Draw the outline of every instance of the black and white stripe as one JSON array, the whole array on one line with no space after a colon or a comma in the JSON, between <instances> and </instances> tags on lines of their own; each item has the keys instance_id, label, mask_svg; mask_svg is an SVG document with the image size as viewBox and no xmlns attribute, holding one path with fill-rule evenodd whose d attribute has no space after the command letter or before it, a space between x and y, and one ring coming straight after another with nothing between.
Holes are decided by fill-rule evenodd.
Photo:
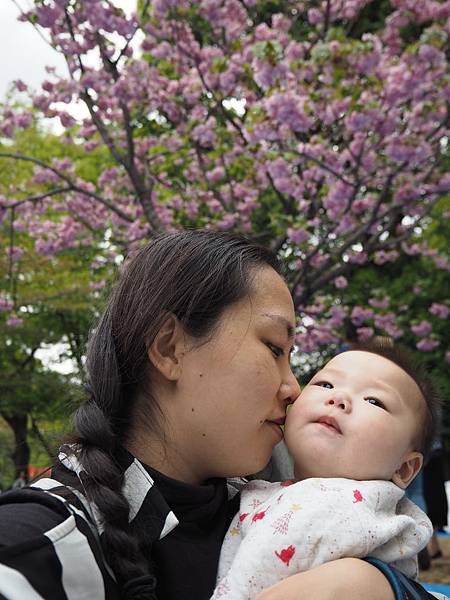
<instances>
[{"instance_id":1,"label":"black and white stripe","mask_svg":"<svg viewBox=\"0 0 450 600\"><path fill-rule=\"evenodd\" d=\"M0 505L28 502L36 514L36 504L52 509L57 516L58 524L35 538L29 539L12 547L8 546L0 547L0 597L9 600L117 600L121 597L112 572L106 562L100 542L103 530L97 507L88 501L86 497L72 486L78 482L82 468L71 448L65 447L59 458L65 468L54 469L53 478L43 478L24 490L13 491L0 495ZM154 484L153 480L141 463L127 452L123 451L118 459L124 471L124 494L130 505L129 519L132 526L143 530L149 544L164 537L178 525L177 519Z\"/></svg>"}]
</instances>

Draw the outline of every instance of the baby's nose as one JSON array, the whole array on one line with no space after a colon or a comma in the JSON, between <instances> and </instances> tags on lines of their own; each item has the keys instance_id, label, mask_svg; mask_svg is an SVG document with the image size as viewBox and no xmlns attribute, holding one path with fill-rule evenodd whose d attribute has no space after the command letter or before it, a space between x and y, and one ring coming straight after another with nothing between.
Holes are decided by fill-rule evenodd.
<instances>
[{"instance_id":1,"label":"baby's nose","mask_svg":"<svg viewBox=\"0 0 450 600\"><path fill-rule=\"evenodd\" d=\"M334 389L333 392L327 400L327 405L334 405L343 410L347 413L351 408L351 400L349 395L343 391Z\"/></svg>"}]
</instances>

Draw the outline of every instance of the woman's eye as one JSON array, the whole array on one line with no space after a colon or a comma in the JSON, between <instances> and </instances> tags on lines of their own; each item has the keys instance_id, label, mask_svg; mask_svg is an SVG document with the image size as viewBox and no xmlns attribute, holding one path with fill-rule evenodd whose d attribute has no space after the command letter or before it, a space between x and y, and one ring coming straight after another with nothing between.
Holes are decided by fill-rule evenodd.
<instances>
[{"instance_id":1,"label":"woman's eye","mask_svg":"<svg viewBox=\"0 0 450 600\"><path fill-rule=\"evenodd\" d=\"M370 404L377 406L381 408L385 408L383 403L378 399L374 397L366 397L364 400Z\"/></svg>"},{"instance_id":2,"label":"woman's eye","mask_svg":"<svg viewBox=\"0 0 450 600\"><path fill-rule=\"evenodd\" d=\"M314 385L315 385L326 388L327 389L333 389L334 385L329 382L325 381L319 381L314 383Z\"/></svg>"},{"instance_id":3,"label":"woman's eye","mask_svg":"<svg viewBox=\"0 0 450 600\"><path fill-rule=\"evenodd\" d=\"M283 349L273 344L269 343L266 344L271 351L277 358L283 355L284 353Z\"/></svg>"}]
</instances>

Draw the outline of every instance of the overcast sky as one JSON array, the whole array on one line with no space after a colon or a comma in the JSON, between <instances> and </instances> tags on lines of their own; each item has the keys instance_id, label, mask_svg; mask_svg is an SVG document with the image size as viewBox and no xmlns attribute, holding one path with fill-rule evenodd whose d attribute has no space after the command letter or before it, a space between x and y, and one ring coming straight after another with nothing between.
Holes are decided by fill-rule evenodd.
<instances>
[{"instance_id":1,"label":"overcast sky","mask_svg":"<svg viewBox=\"0 0 450 600\"><path fill-rule=\"evenodd\" d=\"M17 79L21 79L27 84L36 89L46 77L45 66L55 66L60 74L66 74L65 60L45 42L31 24L17 21L20 12L13 0L0 0L0 102L4 100L6 91L11 82ZM127 12L136 6L135 0L115 0L115 4L124 8ZM26 9L32 6L32 0L16 0L17 4Z\"/></svg>"},{"instance_id":2,"label":"overcast sky","mask_svg":"<svg viewBox=\"0 0 450 600\"><path fill-rule=\"evenodd\" d=\"M6 91L11 82L17 79L21 79L27 84L36 89L40 82L46 78L45 65L56 66L61 74L65 73L64 61L52 48L43 41L33 26L30 24L17 21L19 11L12 0L0 0L0 38L1 42L0 63L0 101L4 100ZM20 0L20 5L25 8L31 4L25 0Z\"/></svg>"}]
</instances>

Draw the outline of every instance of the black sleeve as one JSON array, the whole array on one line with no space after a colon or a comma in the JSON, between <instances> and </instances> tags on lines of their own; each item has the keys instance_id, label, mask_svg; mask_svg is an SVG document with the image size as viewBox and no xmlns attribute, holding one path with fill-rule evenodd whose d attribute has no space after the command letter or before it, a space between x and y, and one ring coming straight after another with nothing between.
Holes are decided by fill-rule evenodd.
<instances>
[{"instance_id":1,"label":"black sleeve","mask_svg":"<svg viewBox=\"0 0 450 600\"><path fill-rule=\"evenodd\" d=\"M436 597L427 592L419 583L410 579L393 567L386 563L377 559L371 558L364 559L382 571L390 583L395 594L395 600L436 600Z\"/></svg>"},{"instance_id":2,"label":"black sleeve","mask_svg":"<svg viewBox=\"0 0 450 600\"><path fill-rule=\"evenodd\" d=\"M96 600L119 600L120 591L105 561L98 534L92 522L86 518L86 514L55 491L60 488L56 485L50 493L36 488L26 488L5 493L0 495L0 600L20 600L39 597L45 600L66 600L70 598L92 598Z\"/></svg>"},{"instance_id":3,"label":"black sleeve","mask_svg":"<svg viewBox=\"0 0 450 600\"><path fill-rule=\"evenodd\" d=\"M19 503L14 502L9 504L0 505L0 547L12 546L24 542L41 535L63 522L65 517L51 508L43 504L35 502Z\"/></svg>"}]
</instances>

